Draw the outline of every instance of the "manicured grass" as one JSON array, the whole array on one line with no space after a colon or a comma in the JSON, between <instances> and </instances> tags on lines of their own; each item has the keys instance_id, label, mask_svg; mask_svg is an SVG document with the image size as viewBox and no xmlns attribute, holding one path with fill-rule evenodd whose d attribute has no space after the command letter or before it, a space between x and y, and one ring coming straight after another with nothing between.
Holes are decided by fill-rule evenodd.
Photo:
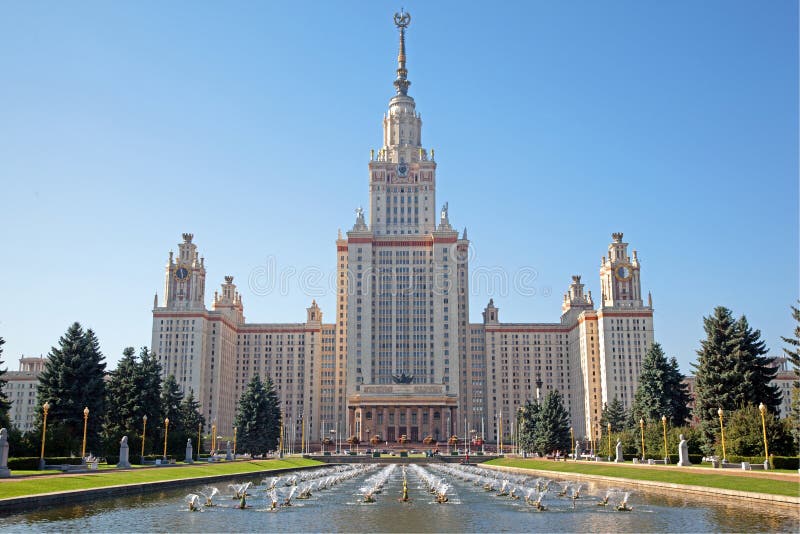
<instances>
[{"instance_id":1,"label":"manicured grass","mask_svg":"<svg viewBox=\"0 0 800 534\"><path fill-rule=\"evenodd\" d=\"M273 460L240 461L227 463L197 465L182 467L151 468L120 472L110 471L87 474L50 477L46 478L36 477L25 480L6 480L0 483L0 498L15 497L60 491L87 489L119 485L202 477L208 476L246 474L265 470L293 468L322 465L319 461L299 458Z\"/></svg>"},{"instance_id":2,"label":"manicured grass","mask_svg":"<svg viewBox=\"0 0 800 534\"><path fill-rule=\"evenodd\" d=\"M722 475L700 471L696 473L675 470L671 471L669 467L624 467L609 465L522 459L503 459L490 460L487 464L493 465L544 470L556 472L606 476L628 479L701 486L705 487L791 496L800 496L800 485L798 481L765 479L731 474Z\"/></svg>"}]
</instances>

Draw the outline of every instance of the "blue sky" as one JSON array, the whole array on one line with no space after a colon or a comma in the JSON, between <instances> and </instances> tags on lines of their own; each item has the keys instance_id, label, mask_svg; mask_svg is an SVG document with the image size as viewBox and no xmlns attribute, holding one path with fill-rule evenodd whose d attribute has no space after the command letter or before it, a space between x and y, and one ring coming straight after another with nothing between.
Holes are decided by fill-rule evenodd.
<instances>
[{"instance_id":1,"label":"blue sky","mask_svg":"<svg viewBox=\"0 0 800 534\"><path fill-rule=\"evenodd\" d=\"M184 232L192 232L208 267L207 302L225 274L236 276L250 322L300 322L313 296L333 320L333 291L308 279L335 269L335 232L352 226L355 207L368 205L367 172L369 149L381 146L381 117L393 92L397 36L390 17L401 6L386 2L291 3L245 2L52 2L5 3L0 9L0 275L0 335L6 339L4 363L14 370L19 355L46 353L73 320L95 329L112 368L125 346L150 344L152 294L162 293L164 263ZM413 18L407 39L410 91L423 118L423 144L436 150L439 204L449 201L451 223L467 228L475 249L471 269L503 267L508 273L535 270L534 293L493 291L504 322L556 322L571 274L578 274L599 297L598 267L613 231L622 231L642 262L643 288L654 296L656 338L687 372L703 335L701 318L720 304L747 315L776 355L793 327L788 309L798 298L798 12L795 1L729 1L523 2L513 3L405 2ZM253 291L247 278L269 263L288 276L287 290ZM477 287L471 297L471 319L477 322L490 294Z\"/></svg>"}]
</instances>

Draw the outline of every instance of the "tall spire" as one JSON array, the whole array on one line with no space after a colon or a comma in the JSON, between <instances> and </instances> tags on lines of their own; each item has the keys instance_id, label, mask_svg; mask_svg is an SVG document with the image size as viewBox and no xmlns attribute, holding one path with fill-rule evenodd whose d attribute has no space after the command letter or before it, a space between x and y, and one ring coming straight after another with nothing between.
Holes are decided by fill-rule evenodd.
<instances>
[{"instance_id":1,"label":"tall spire","mask_svg":"<svg viewBox=\"0 0 800 534\"><path fill-rule=\"evenodd\" d=\"M401 8L401 13L394 13L394 24L398 27L400 34L398 58L398 62L397 77L394 83L398 95L406 96L411 82L407 80L407 76L408 72L406 68L405 41L405 30L410 23L411 17L409 13L405 12Z\"/></svg>"}]
</instances>

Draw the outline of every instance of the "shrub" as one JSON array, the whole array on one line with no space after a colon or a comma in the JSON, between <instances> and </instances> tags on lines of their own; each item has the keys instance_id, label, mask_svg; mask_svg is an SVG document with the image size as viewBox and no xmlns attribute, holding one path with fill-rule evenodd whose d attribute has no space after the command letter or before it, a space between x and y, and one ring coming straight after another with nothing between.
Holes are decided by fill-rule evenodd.
<instances>
[{"instance_id":1,"label":"shrub","mask_svg":"<svg viewBox=\"0 0 800 534\"><path fill-rule=\"evenodd\" d=\"M771 459L774 469L786 469L795 470L800 469L800 457L795 456L791 457L783 456L772 456Z\"/></svg>"},{"instance_id":2,"label":"shrub","mask_svg":"<svg viewBox=\"0 0 800 534\"><path fill-rule=\"evenodd\" d=\"M8 458L8 468L14 470L35 470L39 468L40 457L20 457L16 458ZM70 465L82 465L82 458L64 457L46 457L44 462L48 465L61 465L65 464Z\"/></svg>"}]
</instances>

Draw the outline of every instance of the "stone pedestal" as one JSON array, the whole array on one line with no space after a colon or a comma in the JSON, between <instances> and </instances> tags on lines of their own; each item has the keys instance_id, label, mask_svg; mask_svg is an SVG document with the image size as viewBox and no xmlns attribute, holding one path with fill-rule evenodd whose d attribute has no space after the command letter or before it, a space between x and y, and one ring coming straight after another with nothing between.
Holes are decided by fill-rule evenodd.
<instances>
[{"instance_id":1,"label":"stone pedestal","mask_svg":"<svg viewBox=\"0 0 800 534\"><path fill-rule=\"evenodd\" d=\"M574 457L575 461L579 460L581 458L582 452L581 446L580 443L576 443L576 444L574 452Z\"/></svg>"},{"instance_id":2,"label":"stone pedestal","mask_svg":"<svg viewBox=\"0 0 800 534\"><path fill-rule=\"evenodd\" d=\"M10 471L7 465L9 450L8 433L6 429L2 428L0 431L0 478L10 477L11 475Z\"/></svg>"},{"instance_id":3,"label":"stone pedestal","mask_svg":"<svg viewBox=\"0 0 800 534\"><path fill-rule=\"evenodd\" d=\"M232 445L230 441L227 441L226 448L226 460L229 461L233 460L232 451Z\"/></svg>"},{"instance_id":4,"label":"stone pedestal","mask_svg":"<svg viewBox=\"0 0 800 534\"><path fill-rule=\"evenodd\" d=\"M191 439L187 439L187 442L185 454L185 463L189 463L189 464L193 463L193 451L192 446Z\"/></svg>"},{"instance_id":5,"label":"stone pedestal","mask_svg":"<svg viewBox=\"0 0 800 534\"><path fill-rule=\"evenodd\" d=\"M129 450L127 436L123 436L123 437L120 443L120 451L118 465L115 467L127 469L132 467L129 461Z\"/></svg>"}]
</instances>

